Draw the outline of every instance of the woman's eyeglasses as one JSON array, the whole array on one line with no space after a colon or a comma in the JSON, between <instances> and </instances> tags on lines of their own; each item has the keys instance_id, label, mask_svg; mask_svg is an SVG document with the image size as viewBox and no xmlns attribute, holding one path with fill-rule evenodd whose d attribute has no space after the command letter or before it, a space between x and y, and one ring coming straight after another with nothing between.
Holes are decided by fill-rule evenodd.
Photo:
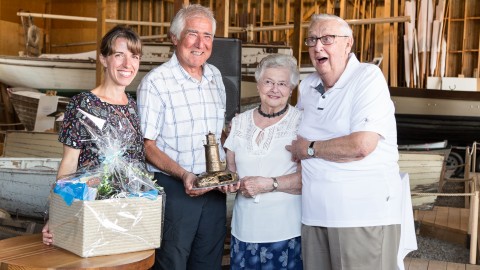
<instances>
[{"instance_id":1,"label":"woman's eyeglasses","mask_svg":"<svg viewBox=\"0 0 480 270\"><path fill-rule=\"evenodd\" d=\"M268 88L273 88L276 84L278 88L278 89L282 90L289 89L289 85L285 82L275 82L271 80L267 79L260 82L264 85L262 86L264 86Z\"/></svg>"}]
</instances>

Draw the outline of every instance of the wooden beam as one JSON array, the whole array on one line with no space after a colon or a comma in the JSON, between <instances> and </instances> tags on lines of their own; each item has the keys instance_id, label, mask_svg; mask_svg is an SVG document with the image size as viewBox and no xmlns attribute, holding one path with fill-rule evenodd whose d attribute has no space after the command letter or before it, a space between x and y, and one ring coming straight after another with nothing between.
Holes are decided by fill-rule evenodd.
<instances>
[{"instance_id":1,"label":"wooden beam","mask_svg":"<svg viewBox=\"0 0 480 270\"><path fill-rule=\"evenodd\" d=\"M44 37L44 44L43 51L46 53L51 53L50 33L51 31L51 20L49 19L44 19L45 30ZM45 4L45 12L47 13L51 13L51 9L52 5L51 0L48 0Z\"/></svg>"},{"instance_id":2,"label":"wooden beam","mask_svg":"<svg viewBox=\"0 0 480 270\"><path fill-rule=\"evenodd\" d=\"M11 124L14 123L15 116L15 112L12 104L11 104L9 95L6 88L7 88L5 84L1 83L0 84L0 93L2 102L3 112L4 117L7 124ZM0 154L3 154L3 150L1 153Z\"/></svg>"},{"instance_id":3,"label":"wooden beam","mask_svg":"<svg viewBox=\"0 0 480 270\"><path fill-rule=\"evenodd\" d=\"M265 2L264 0L260 0L259 8L258 8L260 16L259 23L260 26L263 26L264 18L264 8ZM257 41L258 42L262 43L264 42L262 33L259 33L259 37Z\"/></svg>"},{"instance_id":4,"label":"wooden beam","mask_svg":"<svg viewBox=\"0 0 480 270\"><path fill-rule=\"evenodd\" d=\"M303 0L296 0L294 4L294 11L295 9L294 18L294 34L292 48L293 46L293 56L297 59L299 68L301 66L302 56L301 58L302 50L303 38L302 19L302 15L304 12L303 4ZM294 90L290 102L292 105L297 103L297 90Z\"/></svg>"},{"instance_id":5,"label":"wooden beam","mask_svg":"<svg viewBox=\"0 0 480 270\"><path fill-rule=\"evenodd\" d=\"M106 32L106 10L107 0L97 0L97 40L100 42L97 42L97 59L99 59L98 55L100 55L100 51L101 41ZM96 61L96 85L100 85L103 79L103 72L102 74L103 67L100 61Z\"/></svg>"},{"instance_id":6,"label":"wooden beam","mask_svg":"<svg viewBox=\"0 0 480 270\"><path fill-rule=\"evenodd\" d=\"M174 15L173 15L174 17L176 13L184 6L188 5L189 3L189 1L187 0L175 0L173 1L174 7Z\"/></svg>"},{"instance_id":7,"label":"wooden beam","mask_svg":"<svg viewBox=\"0 0 480 270\"><path fill-rule=\"evenodd\" d=\"M397 63L399 52L397 44L398 40L398 25L399 24L395 23L394 24L390 26L390 52L390 81L389 86L393 86L394 87L398 86L397 80L398 70L399 72L398 65L398 61ZM394 1L393 5L393 17L397 17L398 15L398 1Z\"/></svg>"},{"instance_id":8,"label":"wooden beam","mask_svg":"<svg viewBox=\"0 0 480 270\"><path fill-rule=\"evenodd\" d=\"M153 0L150 0L149 3L149 7L148 14L149 22L153 22L153 14L154 10L153 5ZM148 35L153 35L153 29L151 25L149 26L148 27Z\"/></svg>"},{"instance_id":9,"label":"wooden beam","mask_svg":"<svg viewBox=\"0 0 480 270\"><path fill-rule=\"evenodd\" d=\"M345 0L340 0L340 13L339 17L343 18L341 19L346 19L347 15L347 4Z\"/></svg>"},{"instance_id":10,"label":"wooden beam","mask_svg":"<svg viewBox=\"0 0 480 270\"><path fill-rule=\"evenodd\" d=\"M333 1L335 0L327 0L326 11L327 14L335 14L335 3Z\"/></svg>"},{"instance_id":11,"label":"wooden beam","mask_svg":"<svg viewBox=\"0 0 480 270\"><path fill-rule=\"evenodd\" d=\"M286 25L288 25L290 24L291 10L291 2L290 0L286 0L285 3L285 17ZM287 41L287 45L290 37L289 33L291 32L289 30L285 30L285 40Z\"/></svg>"},{"instance_id":12,"label":"wooden beam","mask_svg":"<svg viewBox=\"0 0 480 270\"><path fill-rule=\"evenodd\" d=\"M382 28L383 28L383 51L382 70L385 78L389 83L389 71L390 59L389 55L390 33L390 24L384 24ZM383 12L385 18L391 17L391 1L389 0L385 0L384 3L384 8ZM374 54L373 57L375 57Z\"/></svg>"},{"instance_id":13,"label":"wooden beam","mask_svg":"<svg viewBox=\"0 0 480 270\"><path fill-rule=\"evenodd\" d=\"M215 15L217 23L217 27L215 35L219 37L228 37L229 27L229 1L217 1L216 4Z\"/></svg>"},{"instance_id":14,"label":"wooden beam","mask_svg":"<svg viewBox=\"0 0 480 270\"><path fill-rule=\"evenodd\" d=\"M270 8L271 12L270 14L272 22L273 27L274 26L276 25L276 21L280 19L280 16L278 6L278 0L273 0L271 3L272 6L273 4L273 8ZM270 42L278 40L278 36L277 33L279 31L272 31L271 40L268 41Z\"/></svg>"}]
</instances>

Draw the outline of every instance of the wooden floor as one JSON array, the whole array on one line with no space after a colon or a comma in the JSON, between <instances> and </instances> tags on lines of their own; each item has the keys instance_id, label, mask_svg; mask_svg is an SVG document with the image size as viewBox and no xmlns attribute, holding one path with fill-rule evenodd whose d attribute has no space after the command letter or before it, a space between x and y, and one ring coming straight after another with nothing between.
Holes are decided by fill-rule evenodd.
<instances>
[{"instance_id":1,"label":"wooden floor","mask_svg":"<svg viewBox=\"0 0 480 270\"><path fill-rule=\"evenodd\" d=\"M465 208L441 207L436 206L431 210L421 210L416 213L415 220L420 221L421 224L429 225L434 226L438 228L451 230L460 232L467 233L468 229L469 213L470 210Z\"/></svg>"},{"instance_id":2,"label":"wooden floor","mask_svg":"<svg viewBox=\"0 0 480 270\"><path fill-rule=\"evenodd\" d=\"M427 260L412 258L407 257L404 261L405 265L405 270L480 270L480 266L478 265L463 264L440 261Z\"/></svg>"},{"instance_id":3,"label":"wooden floor","mask_svg":"<svg viewBox=\"0 0 480 270\"><path fill-rule=\"evenodd\" d=\"M464 208L440 207L435 206L433 210L417 211L415 215L415 220L419 222L419 231L420 235L429 237L462 245L466 245L469 240L468 230L469 214L469 209Z\"/></svg>"}]
</instances>

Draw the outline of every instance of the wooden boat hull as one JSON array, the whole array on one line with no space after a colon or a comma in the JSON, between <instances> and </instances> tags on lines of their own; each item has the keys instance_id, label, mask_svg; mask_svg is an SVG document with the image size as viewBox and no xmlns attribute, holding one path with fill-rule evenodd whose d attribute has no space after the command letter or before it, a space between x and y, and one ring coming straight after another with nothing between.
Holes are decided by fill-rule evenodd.
<instances>
[{"instance_id":1,"label":"wooden boat hull","mask_svg":"<svg viewBox=\"0 0 480 270\"><path fill-rule=\"evenodd\" d=\"M397 122L398 144L426 143L424 142L447 140L453 146L464 146L471 145L473 141L478 141L480 137L480 92L456 91L436 90L401 88L390 88L391 97L395 105L395 113Z\"/></svg>"},{"instance_id":2,"label":"wooden boat hull","mask_svg":"<svg viewBox=\"0 0 480 270\"><path fill-rule=\"evenodd\" d=\"M49 132L38 132L24 131L10 130L5 132L5 137L3 151L3 156L11 158L61 158L63 155L63 144L58 141L58 134Z\"/></svg>"},{"instance_id":3,"label":"wooden boat hull","mask_svg":"<svg viewBox=\"0 0 480 270\"><path fill-rule=\"evenodd\" d=\"M60 158L0 158L0 207L14 215L37 218L43 218L48 207L48 199L52 185L55 181L58 168L60 162Z\"/></svg>"},{"instance_id":4,"label":"wooden boat hull","mask_svg":"<svg viewBox=\"0 0 480 270\"><path fill-rule=\"evenodd\" d=\"M56 59L34 58L0 56L0 72L1 76L0 81L9 86L32 88L42 90L58 90L63 93L76 93L95 88L96 82L96 64L94 60L74 60ZM146 63L142 62L138 74L132 82L126 89L129 92L135 92L142 78L153 68L162 63Z\"/></svg>"},{"instance_id":5,"label":"wooden boat hull","mask_svg":"<svg viewBox=\"0 0 480 270\"><path fill-rule=\"evenodd\" d=\"M431 209L437 197L438 190L440 178L443 177L444 165L445 158L450 154L450 149L440 149L442 150L422 151L400 151L399 166L401 171L409 174L412 197L412 205L414 209L423 209L421 210ZM431 193L431 195L416 195L412 193Z\"/></svg>"}]
</instances>

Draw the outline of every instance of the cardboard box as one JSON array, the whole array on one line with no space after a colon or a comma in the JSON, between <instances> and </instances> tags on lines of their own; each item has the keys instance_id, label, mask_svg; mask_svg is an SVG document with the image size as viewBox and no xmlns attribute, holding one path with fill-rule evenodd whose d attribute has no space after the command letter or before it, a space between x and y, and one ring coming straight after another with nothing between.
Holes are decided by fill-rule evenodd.
<instances>
[{"instance_id":1,"label":"cardboard box","mask_svg":"<svg viewBox=\"0 0 480 270\"><path fill-rule=\"evenodd\" d=\"M437 89L455 91L480 91L480 78L452 77L442 77L444 78L436 77L427 77L427 82L426 89Z\"/></svg>"},{"instance_id":2,"label":"cardboard box","mask_svg":"<svg viewBox=\"0 0 480 270\"><path fill-rule=\"evenodd\" d=\"M164 196L159 196L154 200L146 198L124 198L90 201L74 201L71 206L67 206L63 198L56 194L51 194L49 226L54 236L54 245L72 252L82 257L88 257L124 253L158 248L160 246L163 221Z\"/></svg>"}]
</instances>

